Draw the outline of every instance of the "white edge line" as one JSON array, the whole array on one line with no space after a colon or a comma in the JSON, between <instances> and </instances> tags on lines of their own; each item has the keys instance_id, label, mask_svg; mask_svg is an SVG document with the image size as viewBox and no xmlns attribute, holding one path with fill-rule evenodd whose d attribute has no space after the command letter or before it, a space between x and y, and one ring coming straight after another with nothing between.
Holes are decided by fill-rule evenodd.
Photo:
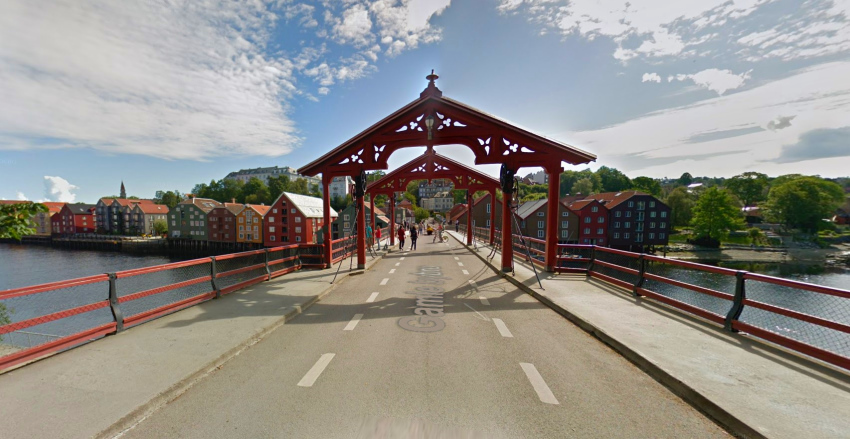
<instances>
[{"instance_id":1,"label":"white edge line","mask_svg":"<svg viewBox=\"0 0 850 439\"><path fill-rule=\"evenodd\" d=\"M519 363L528 378L541 401L545 403L559 405L558 401L533 364L529 363Z\"/></svg>"},{"instance_id":2,"label":"white edge line","mask_svg":"<svg viewBox=\"0 0 850 439\"><path fill-rule=\"evenodd\" d=\"M362 317L365 315L363 314L355 314L351 321L348 323L344 329L346 331L350 331L354 330L357 325Z\"/></svg>"},{"instance_id":3,"label":"white edge line","mask_svg":"<svg viewBox=\"0 0 850 439\"><path fill-rule=\"evenodd\" d=\"M320 375L328 365L335 355L334 353L327 353L322 355L318 361L314 365L301 380L298 384L298 386L305 387L310 387L313 385Z\"/></svg>"}]
</instances>

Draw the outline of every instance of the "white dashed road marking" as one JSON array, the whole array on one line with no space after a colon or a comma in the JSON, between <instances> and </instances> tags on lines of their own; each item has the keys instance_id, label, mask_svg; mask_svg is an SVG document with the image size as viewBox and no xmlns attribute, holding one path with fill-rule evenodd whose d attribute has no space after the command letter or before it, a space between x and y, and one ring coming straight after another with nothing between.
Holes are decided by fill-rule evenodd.
<instances>
[{"instance_id":1,"label":"white dashed road marking","mask_svg":"<svg viewBox=\"0 0 850 439\"><path fill-rule=\"evenodd\" d=\"M394 265L396 266L400 266L400 262L399 262Z\"/></svg>"},{"instance_id":2,"label":"white dashed road marking","mask_svg":"<svg viewBox=\"0 0 850 439\"><path fill-rule=\"evenodd\" d=\"M334 353L327 353L322 355L318 361L315 364L307 373L298 384L298 386L305 387L310 387L313 385L320 375L328 365L335 355Z\"/></svg>"},{"instance_id":3,"label":"white dashed road marking","mask_svg":"<svg viewBox=\"0 0 850 439\"><path fill-rule=\"evenodd\" d=\"M529 363L519 363L528 378L541 401L545 403L559 405L558 401L539 373L534 365Z\"/></svg>"},{"instance_id":4,"label":"white dashed road marking","mask_svg":"<svg viewBox=\"0 0 850 439\"><path fill-rule=\"evenodd\" d=\"M363 316L365 314L355 314L351 321L347 324L344 330L349 331L353 330L357 325L360 320Z\"/></svg>"},{"instance_id":5,"label":"white dashed road marking","mask_svg":"<svg viewBox=\"0 0 850 439\"><path fill-rule=\"evenodd\" d=\"M469 284L473 286L473 287L477 287L476 281L474 280L468 280Z\"/></svg>"},{"instance_id":6,"label":"white dashed road marking","mask_svg":"<svg viewBox=\"0 0 850 439\"><path fill-rule=\"evenodd\" d=\"M377 297L378 297L379 293L380 292L373 292L367 300L366 303L374 302Z\"/></svg>"},{"instance_id":7,"label":"white dashed road marking","mask_svg":"<svg viewBox=\"0 0 850 439\"><path fill-rule=\"evenodd\" d=\"M489 301L486 297L482 296L479 297L479 298L482 304L485 305L489 306L490 305Z\"/></svg>"},{"instance_id":8,"label":"white dashed road marking","mask_svg":"<svg viewBox=\"0 0 850 439\"><path fill-rule=\"evenodd\" d=\"M458 262L458 266L462 266L461 267L465 265L461 262Z\"/></svg>"},{"instance_id":9,"label":"white dashed road marking","mask_svg":"<svg viewBox=\"0 0 850 439\"><path fill-rule=\"evenodd\" d=\"M389 274L393 274L395 273L395 269L391 269L389 272Z\"/></svg>"},{"instance_id":10,"label":"white dashed road marking","mask_svg":"<svg viewBox=\"0 0 850 439\"><path fill-rule=\"evenodd\" d=\"M402 257L398 260L402 261L406 258L404 257Z\"/></svg>"},{"instance_id":11,"label":"white dashed road marking","mask_svg":"<svg viewBox=\"0 0 850 439\"><path fill-rule=\"evenodd\" d=\"M469 275L469 272L466 270L462 270L463 274L468 275Z\"/></svg>"},{"instance_id":12,"label":"white dashed road marking","mask_svg":"<svg viewBox=\"0 0 850 439\"><path fill-rule=\"evenodd\" d=\"M493 320L498 329L500 333L503 337L513 338L512 334L502 320L494 318Z\"/></svg>"},{"instance_id":13,"label":"white dashed road marking","mask_svg":"<svg viewBox=\"0 0 850 439\"><path fill-rule=\"evenodd\" d=\"M459 260L459 257L454 257L455 260Z\"/></svg>"},{"instance_id":14,"label":"white dashed road marking","mask_svg":"<svg viewBox=\"0 0 850 439\"><path fill-rule=\"evenodd\" d=\"M388 283L389 279L390 278L384 278L380 283L380 285L386 285Z\"/></svg>"}]
</instances>

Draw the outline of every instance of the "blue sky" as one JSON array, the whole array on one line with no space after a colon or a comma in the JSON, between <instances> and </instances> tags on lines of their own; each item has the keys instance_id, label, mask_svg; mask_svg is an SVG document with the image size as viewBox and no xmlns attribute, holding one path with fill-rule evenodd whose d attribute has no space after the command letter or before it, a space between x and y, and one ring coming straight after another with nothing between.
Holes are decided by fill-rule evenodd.
<instances>
[{"instance_id":1,"label":"blue sky","mask_svg":"<svg viewBox=\"0 0 850 439\"><path fill-rule=\"evenodd\" d=\"M306 164L417 97L431 68L436 70L444 94L536 132L574 145L599 157L590 167L614 166L631 176L676 177L684 173L727 177L748 171L815 174L834 177L850 173L850 2L835 0L563 1L521 0L443 0L243 1L142 2L10 0L0 16L0 198L94 202L98 197L116 194L123 179L131 196L152 197L156 189L188 191L194 184L220 178L239 168ZM469 163L472 155L463 146L445 146L437 151ZM394 154L389 165L401 165L422 151L414 147Z\"/></svg>"}]
</instances>

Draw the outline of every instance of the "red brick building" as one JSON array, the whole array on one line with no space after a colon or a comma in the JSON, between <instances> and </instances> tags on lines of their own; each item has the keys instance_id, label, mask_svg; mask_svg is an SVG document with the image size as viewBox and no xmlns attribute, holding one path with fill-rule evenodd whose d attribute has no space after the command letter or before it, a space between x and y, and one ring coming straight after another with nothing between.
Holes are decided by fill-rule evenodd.
<instances>
[{"instance_id":1,"label":"red brick building","mask_svg":"<svg viewBox=\"0 0 850 439\"><path fill-rule=\"evenodd\" d=\"M95 211L97 206L86 204L66 204L60 211L52 217L52 231L54 235L70 235L80 233L94 233L97 227Z\"/></svg>"},{"instance_id":2,"label":"red brick building","mask_svg":"<svg viewBox=\"0 0 850 439\"><path fill-rule=\"evenodd\" d=\"M609 226L608 211L602 203L597 200L591 199L586 199L572 202L569 206L572 211L577 215L579 221L578 234L578 243L605 246L609 246L608 230Z\"/></svg>"},{"instance_id":3,"label":"red brick building","mask_svg":"<svg viewBox=\"0 0 850 439\"><path fill-rule=\"evenodd\" d=\"M299 243L322 243L324 238L321 231L324 224L323 199L284 192L269 208L263 219L263 230L264 246L269 247ZM331 209L331 216L332 220L338 216L336 212Z\"/></svg>"},{"instance_id":4,"label":"red brick building","mask_svg":"<svg viewBox=\"0 0 850 439\"><path fill-rule=\"evenodd\" d=\"M608 246L623 249L639 251L648 246L663 246L668 244L669 234L672 227L670 220L670 207L658 200L654 196L637 191L626 191L615 193L611 192L592 195L588 197L602 203L609 212L610 225Z\"/></svg>"}]
</instances>

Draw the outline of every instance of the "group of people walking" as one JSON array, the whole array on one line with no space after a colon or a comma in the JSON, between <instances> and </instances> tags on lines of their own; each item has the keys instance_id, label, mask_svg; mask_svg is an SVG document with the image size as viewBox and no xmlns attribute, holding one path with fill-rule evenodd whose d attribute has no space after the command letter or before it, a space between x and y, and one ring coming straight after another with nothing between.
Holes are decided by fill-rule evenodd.
<instances>
[{"instance_id":1,"label":"group of people walking","mask_svg":"<svg viewBox=\"0 0 850 439\"><path fill-rule=\"evenodd\" d=\"M411 243L409 251L416 250L418 238L421 232L426 228L424 220L419 224L408 224L407 222L400 224L396 232L399 243L399 249L404 250L406 239L409 233ZM374 231L368 223L366 226L366 239L369 246L377 245L379 250L382 237L380 228L376 228ZM438 239L442 241L442 235L443 227L442 223L437 222L434 228L434 237L432 242L437 242Z\"/></svg>"}]
</instances>

